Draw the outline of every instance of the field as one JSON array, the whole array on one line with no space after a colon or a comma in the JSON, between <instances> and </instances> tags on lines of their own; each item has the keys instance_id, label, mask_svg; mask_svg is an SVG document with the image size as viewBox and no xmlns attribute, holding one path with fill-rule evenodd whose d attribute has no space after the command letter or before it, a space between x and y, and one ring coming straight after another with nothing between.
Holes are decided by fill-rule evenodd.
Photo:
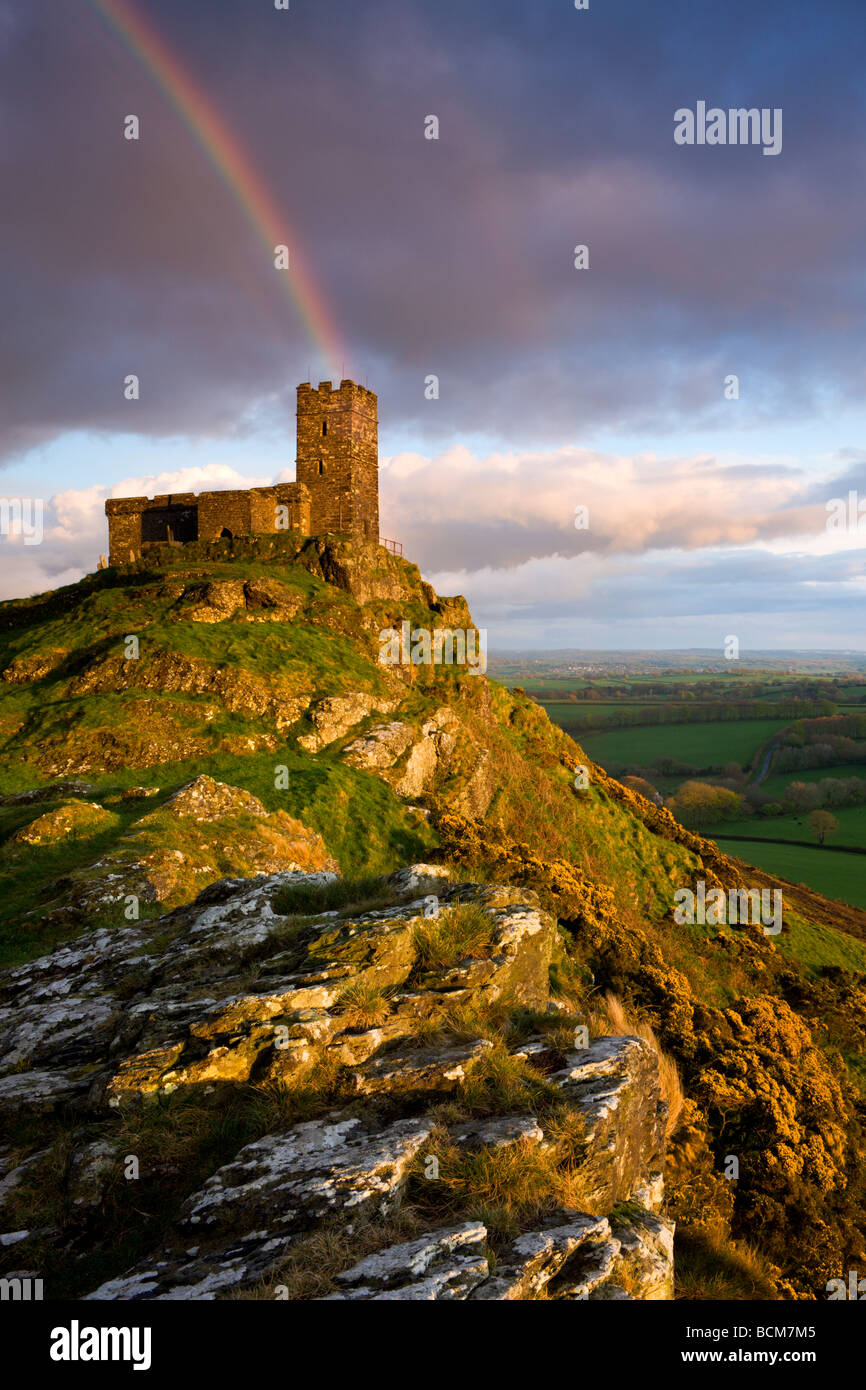
<instances>
[{"instance_id":1,"label":"field","mask_svg":"<svg viewBox=\"0 0 866 1390\"><path fill-rule=\"evenodd\" d=\"M866 908L866 856L851 855L837 852L831 849L805 848L797 845L751 843L727 839L720 835L716 840L722 850L734 857L742 859L792 882L805 884L826 896L862 908Z\"/></svg>"},{"instance_id":2,"label":"field","mask_svg":"<svg viewBox=\"0 0 866 1390\"><path fill-rule=\"evenodd\" d=\"M713 655L620 653L606 661L604 654L572 653L566 669L563 662L509 659L501 672L492 664L491 675L523 687L584 749L587 755L615 777L639 777L687 824L737 856L852 905L866 907L866 857L838 852L834 844L866 849L866 803L827 807L839 823L839 831L819 848L805 811L794 811L787 801L792 783L820 784L824 779L866 778L866 761L834 760L822 746L823 765L780 771L774 766L776 745L799 749L828 735L855 739L866 752L866 658L796 655L732 665ZM727 820L703 818L678 797L685 782L704 783L706 788L727 788ZM786 753L790 760L810 761L808 747L805 755ZM859 715L862 719L852 734L850 721ZM765 750L774 752L768 768Z\"/></svg>"},{"instance_id":3,"label":"field","mask_svg":"<svg viewBox=\"0 0 866 1390\"><path fill-rule=\"evenodd\" d=\"M715 837L722 836L748 835L764 839L799 840L817 843L808 821L808 817L804 814L765 818L755 817L708 827L703 832ZM836 808L831 812L839 824L839 831L826 841L829 846L845 846L866 847L866 805L850 807ZM863 856L862 872L866 877L866 855Z\"/></svg>"},{"instance_id":4,"label":"field","mask_svg":"<svg viewBox=\"0 0 866 1390\"><path fill-rule=\"evenodd\" d=\"M771 796L777 796L781 798L792 781L816 782L829 777L838 778L859 777L866 778L866 763L862 764L845 764L802 770L795 772L776 773L772 771L762 784L764 790Z\"/></svg>"},{"instance_id":5,"label":"field","mask_svg":"<svg viewBox=\"0 0 866 1390\"><path fill-rule=\"evenodd\" d=\"M671 758L694 765L696 769L720 768L732 761L748 767L764 742L785 725L785 721L766 720L740 721L669 725L641 728L629 728L580 735L580 742L591 758L606 767L613 763L648 765L658 758ZM565 728L568 721L557 719Z\"/></svg>"}]
</instances>

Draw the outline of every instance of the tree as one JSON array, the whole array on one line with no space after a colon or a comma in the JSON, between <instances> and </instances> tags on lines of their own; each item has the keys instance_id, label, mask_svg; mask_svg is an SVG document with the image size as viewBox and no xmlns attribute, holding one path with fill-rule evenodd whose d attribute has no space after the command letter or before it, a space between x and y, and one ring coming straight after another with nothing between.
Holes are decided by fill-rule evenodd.
<instances>
[{"instance_id":1,"label":"tree","mask_svg":"<svg viewBox=\"0 0 866 1390\"><path fill-rule=\"evenodd\" d=\"M647 779L634 775L629 775L620 779L623 785L634 791L639 793L646 798L658 804L660 800L659 794L657 790Z\"/></svg>"},{"instance_id":2,"label":"tree","mask_svg":"<svg viewBox=\"0 0 866 1390\"><path fill-rule=\"evenodd\" d=\"M665 803L679 821L687 827L693 828L737 818L743 814L743 799L733 791L722 787L693 780L683 783L675 795Z\"/></svg>"},{"instance_id":3,"label":"tree","mask_svg":"<svg viewBox=\"0 0 866 1390\"><path fill-rule=\"evenodd\" d=\"M728 781L733 781L741 785L745 780L745 775L742 767L739 763L733 762L729 762L723 766L721 772L723 777Z\"/></svg>"},{"instance_id":4,"label":"tree","mask_svg":"<svg viewBox=\"0 0 866 1390\"><path fill-rule=\"evenodd\" d=\"M819 809L812 812L808 818L810 826L820 845L823 845L826 837L835 834L839 828L839 821L828 811Z\"/></svg>"},{"instance_id":5,"label":"tree","mask_svg":"<svg viewBox=\"0 0 866 1390\"><path fill-rule=\"evenodd\" d=\"M813 783L807 783L800 781L796 781L789 784L786 794L786 803L796 812L803 812L817 809L820 798L819 788Z\"/></svg>"}]
</instances>

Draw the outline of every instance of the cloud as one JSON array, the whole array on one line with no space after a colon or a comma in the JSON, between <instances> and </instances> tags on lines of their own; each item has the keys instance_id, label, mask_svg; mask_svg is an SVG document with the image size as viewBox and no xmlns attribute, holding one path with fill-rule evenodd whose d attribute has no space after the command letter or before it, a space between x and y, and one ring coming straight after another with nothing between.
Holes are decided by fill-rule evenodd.
<instances>
[{"instance_id":1,"label":"cloud","mask_svg":"<svg viewBox=\"0 0 866 1390\"><path fill-rule=\"evenodd\" d=\"M737 635L744 651L770 648L865 650L861 617L866 586L862 577L864 549L857 554L807 559L795 552L778 556L757 550L658 554L638 560L628 557L603 560L597 555L553 556L527 561L505 572L487 567L471 574L459 571L429 576L439 593L469 592L474 620L487 630L490 649L550 649L560 647L598 649L697 647L722 651L726 636Z\"/></svg>"},{"instance_id":2,"label":"cloud","mask_svg":"<svg viewBox=\"0 0 866 1390\"><path fill-rule=\"evenodd\" d=\"M435 457L406 453L382 461L382 531L399 539L441 593L464 592L478 621L491 626L493 644L617 646L651 644L652 635L666 647L679 627L688 645L710 645L715 626L752 628L764 611L807 618L817 637L838 628L849 647L859 642L851 611L863 602L862 533L834 536L826 531L826 503L852 475L826 476L822 489L804 469L787 459L751 462L705 457L620 456L573 448L477 455L461 444ZM105 498L264 485L275 479L217 464L126 478L109 488L96 486L60 491L47 502L43 545L31 548L19 540L0 541L1 598L65 584L92 569L106 546ZM588 506L590 530L575 530L574 513L576 505Z\"/></svg>"},{"instance_id":3,"label":"cloud","mask_svg":"<svg viewBox=\"0 0 866 1390\"><path fill-rule=\"evenodd\" d=\"M721 384L730 371L742 377L737 422L802 419L862 399L864 152L857 132L863 111L855 9L836 5L834 63L815 67L826 27L799 15L794 37L784 9L768 0L759 23L748 0L734 0L695 29L687 5L663 26L644 0L622 0L622 22L577 38L586 19L563 4L382 2L372 9L342 0L287 17L212 0L150 1L149 16L213 103L285 219L285 239L306 258L345 340L346 374L367 378L381 392L390 424L431 443L474 432L544 447L600 429L717 428L730 419ZM139 431L149 436L231 437L262 420L291 429L292 386L324 369L319 348L279 282L267 249L162 90L87 7L11 3L0 43L6 265L15 266L5 291L0 363L7 405L0 426L0 455L8 458L71 430ZM700 88L719 99L786 105L786 145L780 160L764 160L752 149L682 150L672 144L673 111ZM142 399L132 407L122 399L122 380L131 371L141 375ZM141 141L120 138L122 116L133 109L143 120ZM440 374L443 393L434 409L423 398L423 379ZM590 245L590 271L573 270L573 246ZM422 139L426 113L441 117L440 141ZM742 23L750 34L750 71L742 71Z\"/></svg>"},{"instance_id":4,"label":"cloud","mask_svg":"<svg viewBox=\"0 0 866 1390\"><path fill-rule=\"evenodd\" d=\"M384 461L381 476L383 525L424 567L479 569L489 565L502 569L539 556L591 552L608 555L766 543L778 538L826 536L826 499L837 494L838 481L827 480L822 494L803 468L790 461L739 462L702 456L663 458L651 455L629 457L576 448L545 451L495 453L479 457L460 445L430 459L412 453ZM589 528L576 527L578 507L588 509Z\"/></svg>"},{"instance_id":5,"label":"cloud","mask_svg":"<svg viewBox=\"0 0 866 1390\"><path fill-rule=\"evenodd\" d=\"M373 385L395 452L382 469L383 532L402 540L408 555L511 624L545 622L553 633L649 631L701 629L714 603L748 616L764 603L773 632L787 611L811 617L826 600L829 631L858 589L857 577L831 566L857 562L859 535L827 536L826 500L866 486L862 450L843 448L841 420L863 408L863 222L866 209L861 0L830 0L790 18L790 0L729 0L696 19L694 0L669 0L663 25L647 0L618 0L616 23L598 24L568 5L520 0L382 0L372 7L341 0L279 12L226 0L147 0L148 18L217 109L279 212L283 238L308 265L344 341L345 374ZM270 481L208 466L129 479L122 439L249 442L292 438L296 382L331 375L318 344L273 267L271 252L166 94L88 6L9 0L0 9L0 170L4 191L4 313L0 322L0 458L51 500L41 547L0 540L7 595L54 585L92 567L106 543L104 496ZM673 145L673 112L703 96L712 103L784 108L784 153L770 161L751 148L679 149ZM88 434L120 442L106 489L72 468ZM803 458L781 455L801 424L812 430ZM129 111L141 116L142 140L123 141L120 124ZM123 378L139 375L141 400L124 401ZM423 140L426 114L440 116L440 141ZM590 270L573 269L574 245L590 246ZM728 374L740 377L739 401L723 398ZM424 378L440 377L439 400L425 400ZM575 507L589 507L589 530L574 529ZM669 438L653 455L634 441ZM785 443L749 447L784 429Z\"/></svg>"}]
</instances>

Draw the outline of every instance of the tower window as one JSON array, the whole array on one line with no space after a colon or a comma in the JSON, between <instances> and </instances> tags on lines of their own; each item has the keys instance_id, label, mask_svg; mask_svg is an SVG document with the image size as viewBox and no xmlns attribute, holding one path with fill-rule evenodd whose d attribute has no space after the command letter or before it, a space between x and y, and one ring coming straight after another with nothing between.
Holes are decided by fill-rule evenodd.
<instances>
[{"instance_id":1,"label":"tower window","mask_svg":"<svg viewBox=\"0 0 866 1390\"><path fill-rule=\"evenodd\" d=\"M321 459L319 459L318 464L318 472L319 476L324 476L324 461Z\"/></svg>"},{"instance_id":2,"label":"tower window","mask_svg":"<svg viewBox=\"0 0 866 1390\"><path fill-rule=\"evenodd\" d=\"M328 427L327 420L323 420L322 425L322 435L326 436L328 432Z\"/></svg>"}]
</instances>

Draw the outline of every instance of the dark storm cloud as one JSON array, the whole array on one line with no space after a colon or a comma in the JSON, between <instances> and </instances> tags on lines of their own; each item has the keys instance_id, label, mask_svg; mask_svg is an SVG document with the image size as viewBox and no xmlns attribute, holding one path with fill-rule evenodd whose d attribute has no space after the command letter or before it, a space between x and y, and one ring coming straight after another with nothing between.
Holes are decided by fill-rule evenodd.
<instances>
[{"instance_id":1,"label":"dark storm cloud","mask_svg":"<svg viewBox=\"0 0 866 1390\"><path fill-rule=\"evenodd\" d=\"M863 60L866 37L861 4L706 3L612 0L579 14L564 0L368 3L327 0L279 14L263 3L138 0L249 149L346 332L346 373L368 378L382 396L382 418L431 440L476 431L542 444L608 425L628 430L711 426L725 420L721 382L730 371L741 377L740 420L793 420L862 395ZM249 428L251 413L290 431L295 382L323 369L257 238L166 97L82 0L10 0L0 32L4 254L0 448L8 453L73 428L223 436ZM679 149L672 144L673 111L702 97L719 104L784 107L784 153L770 160L755 149ZM131 110L143 118L139 144L122 141L121 120ZM126 373L142 375L142 400L132 407L121 398ZM441 117L441 140L424 142L421 123L429 112ZM590 245L591 271L572 269L572 247ZM441 400L424 402L423 377L441 376Z\"/></svg>"}]
</instances>

